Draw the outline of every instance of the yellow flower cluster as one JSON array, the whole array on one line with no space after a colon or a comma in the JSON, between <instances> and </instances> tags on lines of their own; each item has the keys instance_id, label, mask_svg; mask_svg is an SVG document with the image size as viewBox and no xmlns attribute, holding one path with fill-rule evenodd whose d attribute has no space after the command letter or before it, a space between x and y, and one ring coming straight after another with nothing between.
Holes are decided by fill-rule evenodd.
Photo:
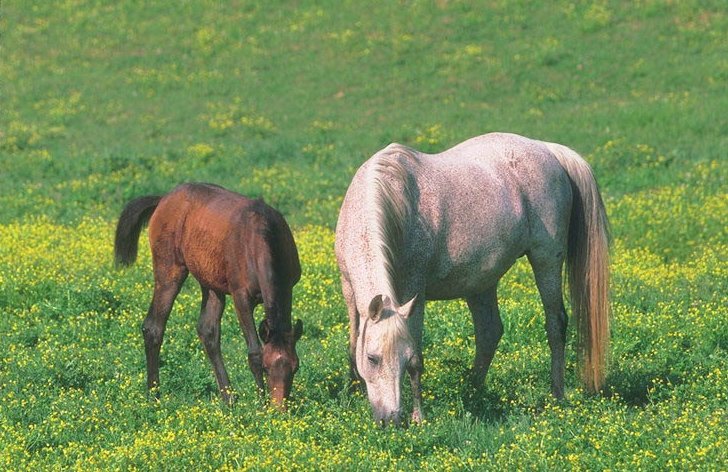
<instances>
[{"instance_id":1,"label":"yellow flower cluster","mask_svg":"<svg viewBox=\"0 0 728 472\"><path fill-rule=\"evenodd\" d=\"M228 104L209 104L210 113L202 115L201 119L207 123L209 128L222 135L235 128L238 127L255 135L268 135L276 132L278 127L268 118L259 114L253 113L246 109L238 99L232 103Z\"/></svg>"}]
</instances>

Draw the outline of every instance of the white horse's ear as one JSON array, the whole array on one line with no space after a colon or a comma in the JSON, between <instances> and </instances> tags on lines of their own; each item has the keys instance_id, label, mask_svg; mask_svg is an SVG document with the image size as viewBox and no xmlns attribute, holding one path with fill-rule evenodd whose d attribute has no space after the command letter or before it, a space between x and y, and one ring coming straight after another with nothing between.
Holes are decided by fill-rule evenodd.
<instances>
[{"instance_id":1,"label":"white horse's ear","mask_svg":"<svg viewBox=\"0 0 728 472\"><path fill-rule=\"evenodd\" d=\"M380 318L384 307L384 302L381 294L375 296L370 303L368 313L369 318L373 321L377 322Z\"/></svg>"},{"instance_id":2,"label":"white horse's ear","mask_svg":"<svg viewBox=\"0 0 728 472\"><path fill-rule=\"evenodd\" d=\"M412 314L415 303L419 295L415 294L415 296L408 302L401 306L398 312L403 318L407 319Z\"/></svg>"}]
</instances>

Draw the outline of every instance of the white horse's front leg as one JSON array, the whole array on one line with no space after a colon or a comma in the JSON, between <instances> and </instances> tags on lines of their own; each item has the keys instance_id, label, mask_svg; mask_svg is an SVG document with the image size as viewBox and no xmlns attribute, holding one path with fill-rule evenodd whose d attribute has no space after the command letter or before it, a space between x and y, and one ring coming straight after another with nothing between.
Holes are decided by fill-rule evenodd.
<instances>
[{"instance_id":1,"label":"white horse's front leg","mask_svg":"<svg viewBox=\"0 0 728 472\"><path fill-rule=\"evenodd\" d=\"M364 390L364 384L358 372L356 364L356 349L359 325L359 314L357 310L354 294L351 284L346 276L342 274L341 280L342 284L342 290L347 307L349 322L349 376L350 378L349 391L353 392L358 389L363 392Z\"/></svg>"},{"instance_id":2,"label":"white horse's front leg","mask_svg":"<svg viewBox=\"0 0 728 472\"><path fill-rule=\"evenodd\" d=\"M410 328L410 332L413 338L415 346L415 352L411 359L408 361L407 368L410 378L413 400L413 409L411 419L411 424L421 424L424 418L422 412L421 376L424 370L424 365L422 353L422 342L424 323L424 315L426 300L423 290L419 290L419 294L417 298L416 303L412 310Z\"/></svg>"},{"instance_id":3,"label":"white horse's front leg","mask_svg":"<svg viewBox=\"0 0 728 472\"><path fill-rule=\"evenodd\" d=\"M422 398L420 381L423 368L423 366L421 354L418 354L412 358L408 366L408 371L410 378L413 400L413 409L411 419L411 423L416 424L422 424L423 418L421 407Z\"/></svg>"}]
</instances>

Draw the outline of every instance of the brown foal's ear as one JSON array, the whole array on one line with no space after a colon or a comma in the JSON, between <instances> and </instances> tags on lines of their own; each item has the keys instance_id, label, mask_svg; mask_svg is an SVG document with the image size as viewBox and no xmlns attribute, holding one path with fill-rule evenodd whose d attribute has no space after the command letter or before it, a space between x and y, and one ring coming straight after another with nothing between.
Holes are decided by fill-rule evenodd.
<instances>
[{"instance_id":1,"label":"brown foal's ear","mask_svg":"<svg viewBox=\"0 0 728 472\"><path fill-rule=\"evenodd\" d=\"M259 336L262 342L267 344L270 340L270 328L267 319L263 319L260 324L258 330Z\"/></svg>"},{"instance_id":2,"label":"brown foal's ear","mask_svg":"<svg viewBox=\"0 0 728 472\"><path fill-rule=\"evenodd\" d=\"M303 331L303 325L301 320L297 318L293 331L294 341L298 341L302 335Z\"/></svg>"},{"instance_id":3,"label":"brown foal's ear","mask_svg":"<svg viewBox=\"0 0 728 472\"><path fill-rule=\"evenodd\" d=\"M371 320L376 322L380 319L384 306L384 301L381 294L375 296L370 303L368 313L368 315Z\"/></svg>"}]
</instances>

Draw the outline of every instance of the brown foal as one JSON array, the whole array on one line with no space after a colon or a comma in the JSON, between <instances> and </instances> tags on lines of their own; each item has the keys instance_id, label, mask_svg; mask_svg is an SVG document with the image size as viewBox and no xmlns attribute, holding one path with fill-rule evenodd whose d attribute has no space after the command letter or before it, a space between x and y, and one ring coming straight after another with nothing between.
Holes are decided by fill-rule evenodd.
<instances>
[{"instance_id":1,"label":"brown foal","mask_svg":"<svg viewBox=\"0 0 728 472\"><path fill-rule=\"evenodd\" d=\"M165 328L173 303L189 273L199 281L202 293L201 311L197 331L212 366L223 402L230 404L234 399L220 349L220 324L227 293L232 296L240 326L247 343L249 365L259 389L264 390L264 373L266 374L272 400L277 407L283 407L299 364L295 346L302 333L302 321L291 324L292 288L300 280L301 270L297 249L290 229L281 214L260 200L253 200L211 184L188 183L179 186L167 195L141 197L129 202L122 212L116 229L115 256L117 265L128 266L136 260L139 234L148 221L155 284L151 304L142 329L145 343L148 389L153 390L159 386L159 356ZM265 307L265 317L259 326L260 344L253 317L254 308L262 302Z\"/></svg>"}]
</instances>

